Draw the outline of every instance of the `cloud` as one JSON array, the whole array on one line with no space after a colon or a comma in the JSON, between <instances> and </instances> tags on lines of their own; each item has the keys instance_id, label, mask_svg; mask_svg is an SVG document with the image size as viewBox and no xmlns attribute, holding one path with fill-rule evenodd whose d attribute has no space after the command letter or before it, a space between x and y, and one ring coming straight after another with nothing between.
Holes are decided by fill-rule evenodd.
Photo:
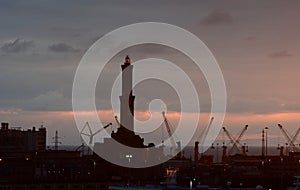
<instances>
[{"instance_id":1,"label":"cloud","mask_svg":"<svg viewBox=\"0 0 300 190\"><path fill-rule=\"evenodd\" d=\"M72 52L70 53L74 52L72 53L76 52L79 52L80 50L75 48L70 45L66 44L68 43L61 42L63 43L58 43L50 45L48 48L49 51L56 52Z\"/></svg>"},{"instance_id":2,"label":"cloud","mask_svg":"<svg viewBox=\"0 0 300 190\"><path fill-rule=\"evenodd\" d=\"M226 12L224 12L220 10L215 10L210 13L203 19L201 20L201 24L204 25L212 25L221 24L232 23L233 20L231 14Z\"/></svg>"},{"instance_id":3,"label":"cloud","mask_svg":"<svg viewBox=\"0 0 300 190\"><path fill-rule=\"evenodd\" d=\"M281 50L283 51L274 52L271 54L270 55L271 58L281 58L293 56L293 55L286 51L287 50Z\"/></svg>"},{"instance_id":4,"label":"cloud","mask_svg":"<svg viewBox=\"0 0 300 190\"><path fill-rule=\"evenodd\" d=\"M71 101L69 98L65 97L65 95L58 91L49 91L47 92L39 95L31 99L26 101L22 106L24 110L39 111L63 111L70 110L71 106Z\"/></svg>"},{"instance_id":5,"label":"cloud","mask_svg":"<svg viewBox=\"0 0 300 190\"><path fill-rule=\"evenodd\" d=\"M15 53L24 52L33 47L34 47L34 43L31 39L30 41L26 40L17 39L13 41L10 41L6 43L2 46L1 45L1 50L6 53Z\"/></svg>"}]
</instances>

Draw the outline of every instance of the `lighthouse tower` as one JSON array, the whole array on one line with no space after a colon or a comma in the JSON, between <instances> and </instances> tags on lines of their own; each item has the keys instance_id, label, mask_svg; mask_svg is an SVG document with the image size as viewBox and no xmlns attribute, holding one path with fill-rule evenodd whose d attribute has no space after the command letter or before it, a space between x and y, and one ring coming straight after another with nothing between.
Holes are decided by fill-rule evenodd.
<instances>
[{"instance_id":1,"label":"lighthouse tower","mask_svg":"<svg viewBox=\"0 0 300 190\"><path fill-rule=\"evenodd\" d=\"M125 61L123 65L121 65L122 71L122 94L120 97L120 118L121 126L131 131L134 131L134 102L135 96L132 95L132 81L133 65L131 65L131 61L128 55L127 55L125 59Z\"/></svg>"},{"instance_id":2,"label":"lighthouse tower","mask_svg":"<svg viewBox=\"0 0 300 190\"><path fill-rule=\"evenodd\" d=\"M114 131L111 135L112 138L121 143L128 146L138 148L145 147L144 143L144 139L134 133L134 102L135 96L132 95L132 83L133 65L131 65L131 61L129 57L130 56L126 56L125 61L121 66L122 72L122 93L120 97L120 126L115 134Z\"/></svg>"}]
</instances>

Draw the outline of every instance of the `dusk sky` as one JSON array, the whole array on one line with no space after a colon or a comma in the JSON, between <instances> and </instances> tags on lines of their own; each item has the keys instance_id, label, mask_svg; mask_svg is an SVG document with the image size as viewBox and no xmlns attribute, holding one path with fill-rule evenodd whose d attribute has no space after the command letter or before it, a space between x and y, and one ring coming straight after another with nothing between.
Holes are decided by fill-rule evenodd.
<instances>
[{"instance_id":1,"label":"dusk sky","mask_svg":"<svg viewBox=\"0 0 300 190\"><path fill-rule=\"evenodd\" d=\"M100 37L113 30L126 25L141 22L160 22L172 24L184 28L199 37L208 47L214 55L223 73L227 90L227 111L224 125L233 134L238 134L247 123L249 128L243 141L250 145L260 145L261 130L267 125L270 144L277 145L286 143L276 124L281 123L292 135L300 125L300 90L299 86L300 56L300 42L299 38L300 30L300 2L296 0L286 1L273 0L263 1L217 1L213 0L207 1L120 1L75 1L65 0L61 1L35 0L22 1L18 0L2 0L0 4L0 89L0 122L9 122L11 126L21 126L26 129L44 123L48 131L48 144L52 142L50 138L54 136L55 130L59 131L63 145L80 144L79 134L75 125L72 112L72 88L74 75L77 67L86 50ZM201 110L199 127L206 126L209 109L209 90L204 78L194 70L190 60L175 50L160 46L146 45L141 47L133 47L121 52L110 61L107 71L98 82L104 84L111 83L120 72L120 64L124 63L124 58L128 53L133 61L150 57L159 57L175 62L183 68L198 86L197 90L200 95ZM107 96L110 91L98 85L96 96L96 102L100 117L116 126ZM143 103L136 105L137 116L141 119L147 118L147 101L158 93L140 84L134 89L138 101ZM171 113L168 119L175 124L177 111L176 96L166 99ZM160 97L167 98L168 93L161 90ZM194 116L200 113L186 113ZM165 75L173 75L170 71ZM168 89L162 85L161 88Z\"/></svg>"}]
</instances>

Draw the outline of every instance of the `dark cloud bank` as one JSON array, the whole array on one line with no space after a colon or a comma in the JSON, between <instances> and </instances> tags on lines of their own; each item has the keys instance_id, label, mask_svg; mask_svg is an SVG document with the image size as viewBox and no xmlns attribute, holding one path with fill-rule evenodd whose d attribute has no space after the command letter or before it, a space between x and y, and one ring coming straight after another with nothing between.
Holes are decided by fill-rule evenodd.
<instances>
[{"instance_id":1,"label":"dark cloud bank","mask_svg":"<svg viewBox=\"0 0 300 190\"><path fill-rule=\"evenodd\" d=\"M34 47L34 41L30 40L26 40L18 39L18 38L13 41L11 41L4 43L5 44L1 46L1 50L6 53L15 53L24 52L33 47Z\"/></svg>"}]
</instances>

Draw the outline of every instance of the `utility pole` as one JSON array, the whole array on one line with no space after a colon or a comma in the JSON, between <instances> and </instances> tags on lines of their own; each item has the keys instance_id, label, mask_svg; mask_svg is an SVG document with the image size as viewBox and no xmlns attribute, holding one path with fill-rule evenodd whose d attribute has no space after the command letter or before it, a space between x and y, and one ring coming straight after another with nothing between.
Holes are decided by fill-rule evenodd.
<instances>
[{"instance_id":1,"label":"utility pole","mask_svg":"<svg viewBox=\"0 0 300 190\"><path fill-rule=\"evenodd\" d=\"M265 156L267 157L268 154L267 149L268 148L267 143L267 132L269 128L267 127L263 128L265 129L265 133L266 135L265 136L266 140L265 145L266 143L265 152Z\"/></svg>"},{"instance_id":2,"label":"utility pole","mask_svg":"<svg viewBox=\"0 0 300 190\"><path fill-rule=\"evenodd\" d=\"M264 139L265 141L264 135L265 131L264 133L264 128L262 131L262 157L266 156L265 155L265 144Z\"/></svg>"},{"instance_id":3,"label":"utility pole","mask_svg":"<svg viewBox=\"0 0 300 190\"><path fill-rule=\"evenodd\" d=\"M57 150L58 150L58 144L61 144L60 140L59 142L60 137L58 136L58 132L56 129L55 135L56 136L51 138L54 139L54 149Z\"/></svg>"}]
</instances>

